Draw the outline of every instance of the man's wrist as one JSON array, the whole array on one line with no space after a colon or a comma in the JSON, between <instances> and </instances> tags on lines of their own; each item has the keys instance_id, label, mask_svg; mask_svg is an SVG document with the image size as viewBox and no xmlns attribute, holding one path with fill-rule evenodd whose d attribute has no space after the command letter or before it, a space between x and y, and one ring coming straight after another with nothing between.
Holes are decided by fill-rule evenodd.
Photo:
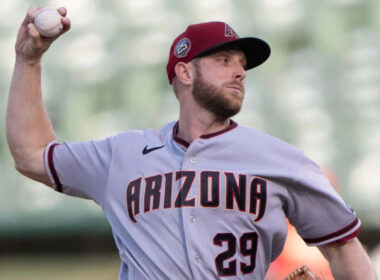
<instances>
[{"instance_id":1,"label":"man's wrist","mask_svg":"<svg viewBox=\"0 0 380 280\"><path fill-rule=\"evenodd\" d=\"M40 66L41 64L41 57L39 57L27 58L21 55L16 55L16 65L21 65L36 66Z\"/></svg>"}]
</instances>

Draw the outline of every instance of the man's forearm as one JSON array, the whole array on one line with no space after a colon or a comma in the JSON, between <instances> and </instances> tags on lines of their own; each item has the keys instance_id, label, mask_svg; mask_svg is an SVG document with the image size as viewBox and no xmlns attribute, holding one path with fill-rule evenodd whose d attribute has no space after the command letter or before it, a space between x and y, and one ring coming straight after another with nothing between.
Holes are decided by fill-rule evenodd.
<instances>
[{"instance_id":1,"label":"man's forearm","mask_svg":"<svg viewBox=\"0 0 380 280\"><path fill-rule=\"evenodd\" d=\"M6 131L8 143L13 157L15 161L16 167L21 167L28 158L32 157L34 152L42 148L51 141L55 139L55 135L48 117L45 110L42 98L41 87L41 67L40 60L32 61L28 61L18 58L16 60L15 67L11 84L6 117Z\"/></svg>"}]
</instances>

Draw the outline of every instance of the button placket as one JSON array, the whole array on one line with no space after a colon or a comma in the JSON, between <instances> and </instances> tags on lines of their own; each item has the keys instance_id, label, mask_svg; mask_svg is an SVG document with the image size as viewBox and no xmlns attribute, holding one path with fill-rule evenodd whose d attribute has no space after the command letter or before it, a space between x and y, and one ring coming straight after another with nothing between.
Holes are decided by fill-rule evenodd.
<instances>
[{"instance_id":1,"label":"button placket","mask_svg":"<svg viewBox=\"0 0 380 280\"><path fill-rule=\"evenodd\" d=\"M187 195L188 198L196 197L196 204L194 207L194 209L185 207L181 209L183 220L182 219L186 238L186 242L188 246L189 250L188 252L189 260L191 260L191 266L195 275L198 274L198 270L202 264L202 259L199 253L198 243L196 239L197 235L196 220L196 215L194 215L199 201L199 192L198 179L194 179L193 184ZM185 158L183 163L182 170L193 170L198 176L197 171L199 171L197 167L199 158L197 156L197 146L195 142L186 150ZM197 277L194 278L198 279Z\"/></svg>"}]
</instances>

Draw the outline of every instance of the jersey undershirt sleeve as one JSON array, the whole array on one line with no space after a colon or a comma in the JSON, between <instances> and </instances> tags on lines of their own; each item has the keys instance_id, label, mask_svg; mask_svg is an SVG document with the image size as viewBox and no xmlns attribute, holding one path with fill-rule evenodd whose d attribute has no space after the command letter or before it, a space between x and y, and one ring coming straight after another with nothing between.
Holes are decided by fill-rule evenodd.
<instances>
[{"instance_id":1,"label":"jersey undershirt sleeve","mask_svg":"<svg viewBox=\"0 0 380 280\"><path fill-rule=\"evenodd\" d=\"M334 188L319 166L303 154L301 158L295 183L288 187L288 193L291 199L289 200L287 213L290 223L296 227L297 231L307 244L317 246L334 242L344 241L356 236L359 232L360 226L360 221L350 206L344 202L344 201Z\"/></svg>"},{"instance_id":2,"label":"jersey undershirt sleeve","mask_svg":"<svg viewBox=\"0 0 380 280\"><path fill-rule=\"evenodd\" d=\"M110 137L102 140L95 140L84 142L66 143L60 144L54 141L48 144L45 149L44 158L45 168L54 189L59 192L72 196L90 199L94 200L99 205L103 206L103 198L106 188L109 170L112 158L112 146L113 138Z\"/></svg>"}]
</instances>

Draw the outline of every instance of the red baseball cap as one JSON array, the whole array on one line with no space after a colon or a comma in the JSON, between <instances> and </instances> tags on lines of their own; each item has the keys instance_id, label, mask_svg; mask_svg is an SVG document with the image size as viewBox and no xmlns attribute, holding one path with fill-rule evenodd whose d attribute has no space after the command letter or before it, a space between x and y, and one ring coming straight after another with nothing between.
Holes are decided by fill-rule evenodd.
<instances>
[{"instance_id":1,"label":"red baseball cap","mask_svg":"<svg viewBox=\"0 0 380 280\"><path fill-rule=\"evenodd\" d=\"M227 24L223 22L206 22L204 23L189 25L187 29L175 39L171 47L167 67L167 73L170 84L171 84L175 75L174 67L179 62L188 62L194 58L204 55L211 51L219 48L226 47L233 44L239 46L246 55L247 63L246 70L256 67L263 63L270 55L270 46L264 41L254 37L248 37L240 38L232 28Z\"/></svg>"}]
</instances>

